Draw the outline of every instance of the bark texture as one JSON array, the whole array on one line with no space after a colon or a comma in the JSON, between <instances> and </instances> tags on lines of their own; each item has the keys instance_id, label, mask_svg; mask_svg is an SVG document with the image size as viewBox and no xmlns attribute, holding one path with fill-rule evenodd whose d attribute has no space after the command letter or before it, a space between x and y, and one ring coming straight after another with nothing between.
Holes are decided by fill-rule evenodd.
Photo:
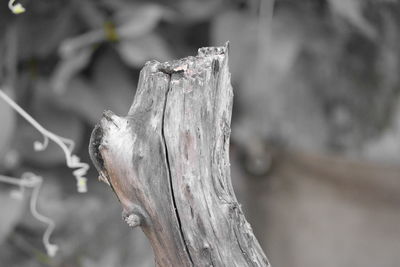
<instances>
[{"instance_id":1,"label":"bark texture","mask_svg":"<svg viewBox=\"0 0 400 267\"><path fill-rule=\"evenodd\" d=\"M230 123L233 97L228 66L228 46L220 47L200 48L197 56L164 63L153 61L147 63L141 72L138 89L130 111L126 117L119 117L108 111L104 112L102 120L93 131L90 149L92 159L100 174L100 178L111 186L123 206L123 216L130 226L140 225L152 244L157 266L269 266L268 261L258 242L237 201L231 184L229 154Z\"/></svg>"}]
</instances>

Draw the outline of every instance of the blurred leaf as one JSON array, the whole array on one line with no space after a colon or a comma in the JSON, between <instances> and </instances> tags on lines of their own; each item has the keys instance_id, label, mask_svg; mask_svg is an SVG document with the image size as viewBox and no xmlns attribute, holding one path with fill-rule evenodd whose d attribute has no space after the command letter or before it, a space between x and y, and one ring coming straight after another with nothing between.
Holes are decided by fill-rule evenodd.
<instances>
[{"instance_id":1,"label":"blurred leaf","mask_svg":"<svg viewBox=\"0 0 400 267\"><path fill-rule=\"evenodd\" d=\"M29 59L33 57L37 57L42 58L56 52L57 48L63 39L73 34L76 29L73 17L73 14L68 6L66 6L44 16L43 14L36 14L29 12L18 20L18 38L19 40L18 55L20 59Z\"/></svg>"},{"instance_id":2,"label":"blurred leaf","mask_svg":"<svg viewBox=\"0 0 400 267\"><path fill-rule=\"evenodd\" d=\"M65 162L65 157L61 148L57 145L50 141L48 147L42 151L34 151L33 144L36 141L41 141L44 139L36 129L26 122L22 121L18 128L16 145L22 159L42 166L48 166L62 164ZM36 101L34 111L31 115L45 128L53 132L58 135L71 139L75 142L75 147L80 147L82 140L84 129L82 123L75 115L60 111L47 105L42 101Z\"/></svg>"},{"instance_id":3,"label":"blurred leaf","mask_svg":"<svg viewBox=\"0 0 400 267\"><path fill-rule=\"evenodd\" d=\"M115 18L117 29L118 34L121 39L128 38L132 38L140 36L150 32L154 29L162 18L168 18L172 17L172 13L168 10L160 5L152 4L128 4L123 8L122 8L116 13Z\"/></svg>"},{"instance_id":4,"label":"blurred leaf","mask_svg":"<svg viewBox=\"0 0 400 267\"><path fill-rule=\"evenodd\" d=\"M105 16L104 11L103 13L100 7L99 9L98 1L96 0L83 1L79 0L73 0L72 3L80 19L85 22L85 24L89 26L92 29L98 28L102 27L105 21Z\"/></svg>"},{"instance_id":5,"label":"blurred leaf","mask_svg":"<svg viewBox=\"0 0 400 267\"><path fill-rule=\"evenodd\" d=\"M221 9L223 0L184 0L177 3L177 8L180 12L181 18L186 21L193 21L191 22L203 21L215 16Z\"/></svg>"},{"instance_id":6,"label":"blurred leaf","mask_svg":"<svg viewBox=\"0 0 400 267\"><path fill-rule=\"evenodd\" d=\"M376 35L376 31L374 27L367 21L363 15L363 9L365 1L361 0L328 0L331 7L332 11L356 27L364 34L369 37L373 39Z\"/></svg>"},{"instance_id":7,"label":"blurred leaf","mask_svg":"<svg viewBox=\"0 0 400 267\"><path fill-rule=\"evenodd\" d=\"M48 81L44 79L37 80L36 86L35 90L41 94L41 97L45 98L47 103L63 110L77 114L93 125L97 123L104 109L104 105L101 97L97 94L95 89L90 85L88 81L78 75L74 77L65 85L66 90L60 93L51 91Z\"/></svg>"},{"instance_id":8,"label":"blurred leaf","mask_svg":"<svg viewBox=\"0 0 400 267\"><path fill-rule=\"evenodd\" d=\"M92 48L96 44L102 42L105 38L105 31L101 28L90 31L84 33L70 38L66 38L60 45L58 51L61 57L65 59L81 53Z\"/></svg>"},{"instance_id":9,"label":"blurred leaf","mask_svg":"<svg viewBox=\"0 0 400 267\"><path fill-rule=\"evenodd\" d=\"M97 60L93 72L93 86L96 90L96 94L102 99L104 109L109 109L120 115L126 115L132 103L136 88L136 84L129 73L129 69L124 66L117 53L112 50L106 50Z\"/></svg>"},{"instance_id":10,"label":"blurred leaf","mask_svg":"<svg viewBox=\"0 0 400 267\"><path fill-rule=\"evenodd\" d=\"M72 53L68 55L64 58L58 63L54 72L51 78L51 85L54 91L59 92L59 93L65 91L65 88L71 78L83 69L89 62L93 53L93 47L86 47Z\"/></svg>"},{"instance_id":11,"label":"blurred leaf","mask_svg":"<svg viewBox=\"0 0 400 267\"><path fill-rule=\"evenodd\" d=\"M40 94L50 105L56 106L66 111L71 111L79 115L92 124L96 123L105 109L110 109L117 113L122 115L126 114L133 100L135 89L135 82L130 74L130 70L125 67L115 50L109 49L100 53L94 63L93 67L92 84L90 81L78 76L74 77L63 85L64 90L60 92L54 92L48 88L49 86L45 79L39 80L36 85L36 89Z\"/></svg>"},{"instance_id":12,"label":"blurred leaf","mask_svg":"<svg viewBox=\"0 0 400 267\"><path fill-rule=\"evenodd\" d=\"M143 36L133 39L129 39L123 40L117 44L117 49L125 63L131 67L140 68L143 66L146 61L155 59L161 62L169 60L173 57L172 56L165 42L162 38L152 32Z\"/></svg>"},{"instance_id":13,"label":"blurred leaf","mask_svg":"<svg viewBox=\"0 0 400 267\"><path fill-rule=\"evenodd\" d=\"M24 211L25 201L17 200L11 197L10 193L5 191L0 190L0 214L2 215L0 219L0 244L2 244L7 236L13 229L19 221Z\"/></svg>"}]
</instances>

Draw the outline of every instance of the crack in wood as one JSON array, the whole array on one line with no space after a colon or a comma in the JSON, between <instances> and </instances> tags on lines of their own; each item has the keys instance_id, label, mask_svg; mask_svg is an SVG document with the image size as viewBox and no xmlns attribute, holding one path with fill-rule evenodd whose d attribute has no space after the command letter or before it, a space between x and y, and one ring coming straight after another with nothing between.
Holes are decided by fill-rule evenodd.
<instances>
[{"instance_id":1,"label":"crack in wood","mask_svg":"<svg viewBox=\"0 0 400 267\"><path fill-rule=\"evenodd\" d=\"M173 186L172 177L170 166L169 159L168 149L164 132L165 115L168 97L168 94L171 88L170 86L172 74L165 73L169 75L170 76L169 77L168 87L165 94L164 104L161 123L161 134L165 151L166 165L167 169L170 188L171 192L171 196L174 208L175 214L177 219L178 225L183 243L187 254L192 266L194 266L193 260L190 253L182 228L182 224L178 210L178 208L176 202L174 190Z\"/></svg>"}]
</instances>

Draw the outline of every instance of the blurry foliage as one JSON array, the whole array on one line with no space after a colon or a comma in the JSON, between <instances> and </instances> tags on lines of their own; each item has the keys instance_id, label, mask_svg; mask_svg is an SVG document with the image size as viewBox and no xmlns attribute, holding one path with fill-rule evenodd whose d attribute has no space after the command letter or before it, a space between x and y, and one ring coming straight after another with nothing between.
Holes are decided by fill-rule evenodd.
<instances>
[{"instance_id":1,"label":"blurry foliage","mask_svg":"<svg viewBox=\"0 0 400 267\"><path fill-rule=\"evenodd\" d=\"M400 10L397 1L297 1L275 1L273 18L270 23L265 16L257 16L257 14L268 14L268 10L261 11L257 1L249 2L241 10L231 9L216 17L213 22L212 39L217 43L230 39L232 46L231 67L233 80L237 83L236 97L238 113L237 130L233 129L233 137L241 141L252 140L251 135L257 135L264 139L273 141L277 139L290 147L318 151L334 151L354 155L363 156L370 142L375 142L387 131L392 129L397 119L393 116L399 89L399 62L400 58L398 46L400 38Z\"/></svg>"},{"instance_id":2,"label":"blurry foliage","mask_svg":"<svg viewBox=\"0 0 400 267\"><path fill-rule=\"evenodd\" d=\"M126 114L133 99L140 69L146 61L154 59L162 61L194 54L198 47L209 45L220 45L230 40L232 50L230 64L236 97L232 140L250 150L264 140L296 148L323 151L338 151L392 161L400 155L399 137L400 133L399 117L400 23L400 6L397 1L349 0L264 0L181 0L177 1L91 0L20 0L27 12L17 16L11 13L5 0L0 6L0 86L19 103L46 128L74 140L82 158L87 158L86 146L89 132L106 108L122 115ZM15 115L5 103L0 101L0 161L3 171L17 175L27 168L49 172L41 198L44 211L57 220L62 254L50 263L59 266L64 262L77 266L126 266L152 257L141 251L131 255L122 248L104 253L95 249L106 249L107 245L89 241L100 236L98 232L112 224L120 227L114 199L108 203L109 191L94 181L90 182L93 195L76 198L73 185L69 185L63 168L64 158L58 148L52 146L40 153L33 151L31 142L38 139L36 131ZM1 193L0 212L10 214L8 219L0 219L0 243L5 240L1 248L0 258L8 266L42 266L35 257L37 251L31 248L40 247L38 226L20 215L24 206L19 202L12 203L6 194ZM112 241L121 238L121 232L108 231ZM26 255L13 264L19 251ZM135 243L126 237L126 244ZM15 45L11 41L10 36L15 36ZM254 145L248 143L257 140Z\"/></svg>"}]
</instances>

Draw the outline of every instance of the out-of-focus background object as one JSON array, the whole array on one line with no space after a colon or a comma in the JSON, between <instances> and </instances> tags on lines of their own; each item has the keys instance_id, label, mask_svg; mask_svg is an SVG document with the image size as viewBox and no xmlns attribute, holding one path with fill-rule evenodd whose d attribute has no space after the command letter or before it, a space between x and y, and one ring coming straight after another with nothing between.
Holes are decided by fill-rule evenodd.
<instances>
[{"instance_id":1,"label":"out-of-focus background object","mask_svg":"<svg viewBox=\"0 0 400 267\"><path fill-rule=\"evenodd\" d=\"M222 45L229 39L231 47L230 64L235 95L231 153L232 174L236 191L246 214L273 265L282 267L357 266L400 266L400 39L400 2L393 0L247 0L167 0L161 1L79 0L20 0L27 12L17 16L11 13L5 0L0 6L0 86L45 127L58 134L75 140L80 158L88 160L87 148L90 131L104 109L109 109L120 115L126 114L133 99L140 69L147 60L155 59L161 61L192 55L202 46ZM73 177L64 165L64 156L58 147L51 145L43 152L34 152L32 143L41 136L0 100L0 173L19 177L24 171L33 171L44 177L44 185L39 198L39 209L57 222L52 240L61 247L56 258L47 258L41 243L41 237L44 227L29 214L26 201L18 201L9 197L10 187L0 183L0 266L18 267L51 266L154 266L151 250L141 230L131 230L122 222L119 205L109 189L97 182L95 170L89 173L89 194L77 194Z\"/></svg>"}]
</instances>

